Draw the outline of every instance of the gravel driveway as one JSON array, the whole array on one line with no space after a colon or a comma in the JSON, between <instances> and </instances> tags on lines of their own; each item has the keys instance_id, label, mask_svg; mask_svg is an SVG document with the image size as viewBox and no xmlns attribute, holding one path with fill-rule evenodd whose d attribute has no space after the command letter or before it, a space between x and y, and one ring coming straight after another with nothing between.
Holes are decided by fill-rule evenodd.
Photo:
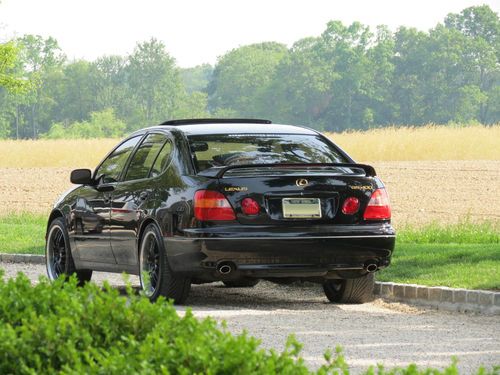
<instances>
[{"instance_id":1,"label":"gravel driveway","mask_svg":"<svg viewBox=\"0 0 500 375\"><path fill-rule=\"evenodd\" d=\"M229 330L236 333L246 330L252 335L261 339L263 347L282 349L288 335L294 333L303 346L302 356L314 368L322 363L322 354L325 349L341 345L354 374L370 366L382 361L387 366L404 366L412 362L425 366L441 368L449 364L452 356L458 356L460 372L471 373L481 365L487 366L500 365L500 316L485 316L418 309L414 307L395 303L386 303L381 300L362 305L336 305L327 303L320 287L300 286L282 286L262 281L256 287L248 289L240 288L229 289L218 283L194 286L187 302L197 317L211 316L216 319L226 321ZM45 274L45 267L38 265L0 263L0 268L4 269L8 278L19 272L24 272L34 281ZM115 286L123 285L120 275L95 273L93 280L100 282L106 278ZM137 278L131 277L131 283L138 284Z\"/></svg>"}]
</instances>

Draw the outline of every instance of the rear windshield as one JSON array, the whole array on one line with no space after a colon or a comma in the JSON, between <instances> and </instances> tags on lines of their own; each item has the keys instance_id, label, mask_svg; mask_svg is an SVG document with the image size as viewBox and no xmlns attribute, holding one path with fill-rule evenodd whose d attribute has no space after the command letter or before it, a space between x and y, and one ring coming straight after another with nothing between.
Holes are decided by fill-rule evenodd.
<instances>
[{"instance_id":1,"label":"rear windshield","mask_svg":"<svg viewBox=\"0 0 500 375\"><path fill-rule=\"evenodd\" d=\"M326 142L319 135L271 134L218 134L216 135L194 135L188 137L196 166L199 171L214 167L251 164L274 164L281 163L285 164L304 163L346 163L347 161L334 146Z\"/></svg>"}]
</instances>

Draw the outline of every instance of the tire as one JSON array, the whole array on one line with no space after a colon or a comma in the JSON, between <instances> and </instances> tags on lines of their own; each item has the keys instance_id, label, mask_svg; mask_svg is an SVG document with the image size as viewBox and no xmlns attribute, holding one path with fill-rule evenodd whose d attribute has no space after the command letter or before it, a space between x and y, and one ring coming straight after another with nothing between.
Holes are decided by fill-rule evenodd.
<instances>
[{"instance_id":1,"label":"tire","mask_svg":"<svg viewBox=\"0 0 500 375\"><path fill-rule=\"evenodd\" d=\"M149 224L146 228L143 234L139 249L139 275L142 292L153 302L161 296L173 300L175 304L183 304L189 295L191 284L190 279L186 277L174 274L169 265L162 237L158 228L155 224Z\"/></svg>"},{"instance_id":2,"label":"tire","mask_svg":"<svg viewBox=\"0 0 500 375\"><path fill-rule=\"evenodd\" d=\"M258 284L260 280L258 279L244 277L239 279L223 281L224 285L229 288L246 288L253 287Z\"/></svg>"},{"instance_id":3,"label":"tire","mask_svg":"<svg viewBox=\"0 0 500 375\"><path fill-rule=\"evenodd\" d=\"M77 278L79 287L83 285L91 280L92 270L78 270L76 269L72 255L68 233L63 218L59 217L51 222L48 229L45 250L46 267L48 278L53 281L61 277L68 279L69 276L75 275Z\"/></svg>"},{"instance_id":4,"label":"tire","mask_svg":"<svg viewBox=\"0 0 500 375\"><path fill-rule=\"evenodd\" d=\"M374 273L369 273L361 277L354 279L332 280L328 280L322 285L326 296L329 300L331 302L354 304L360 304L372 301L373 299L374 281Z\"/></svg>"}]
</instances>

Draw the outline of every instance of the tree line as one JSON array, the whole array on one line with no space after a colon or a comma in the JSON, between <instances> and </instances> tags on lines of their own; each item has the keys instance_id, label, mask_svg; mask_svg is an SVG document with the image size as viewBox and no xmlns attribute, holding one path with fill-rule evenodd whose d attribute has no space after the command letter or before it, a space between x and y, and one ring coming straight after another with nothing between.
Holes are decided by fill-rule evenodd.
<instances>
[{"instance_id":1,"label":"tree line","mask_svg":"<svg viewBox=\"0 0 500 375\"><path fill-rule=\"evenodd\" d=\"M178 67L162 42L154 38L138 44L129 56L104 56L94 61L68 61L55 38L27 35L0 45L0 138L118 137L129 131L175 118L212 117L259 117L271 119L275 122L307 125L317 129L338 131L396 124L420 125L430 123L500 123L500 18L488 5L467 8L457 14L449 14L443 22L426 32L402 26L392 33L385 25L373 30L357 21L347 26L338 21L330 21L320 36L301 39L289 47L273 41L239 47L221 56L213 67L208 64L186 69Z\"/></svg>"}]
</instances>

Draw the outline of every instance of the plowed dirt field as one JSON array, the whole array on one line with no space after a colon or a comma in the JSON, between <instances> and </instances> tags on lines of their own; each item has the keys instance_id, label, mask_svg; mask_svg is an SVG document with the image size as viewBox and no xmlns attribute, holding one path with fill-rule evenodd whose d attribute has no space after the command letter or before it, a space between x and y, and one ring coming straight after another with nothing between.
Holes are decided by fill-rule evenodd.
<instances>
[{"instance_id":1,"label":"plowed dirt field","mask_svg":"<svg viewBox=\"0 0 500 375\"><path fill-rule=\"evenodd\" d=\"M496 221L500 220L500 161L410 161L408 162L386 162L372 163L387 187L393 207L393 222L397 227L407 224L419 225L435 221L443 224L456 222L467 217L473 221L481 221L485 220ZM69 181L70 168L0 168L0 214L25 211L40 213L48 213L57 197L72 186Z\"/></svg>"}]
</instances>

